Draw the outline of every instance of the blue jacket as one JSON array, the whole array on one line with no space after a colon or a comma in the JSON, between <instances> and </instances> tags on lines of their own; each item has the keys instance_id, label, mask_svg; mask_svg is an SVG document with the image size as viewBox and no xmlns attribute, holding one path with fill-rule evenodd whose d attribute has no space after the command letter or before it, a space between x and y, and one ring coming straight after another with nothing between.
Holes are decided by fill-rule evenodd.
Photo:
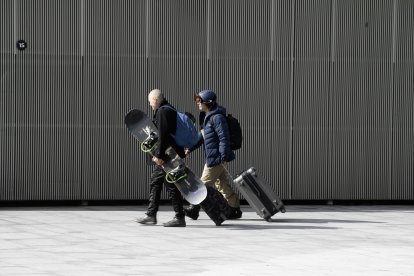
<instances>
[{"instance_id":1,"label":"blue jacket","mask_svg":"<svg viewBox=\"0 0 414 276\"><path fill-rule=\"evenodd\" d=\"M220 164L224 162L229 162L235 159L235 155L230 146L230 135L227 123L225 116L227 111L223 107L216 105L205 116L204 121L202 125L204 130L204 151L205 155L206 163L208 167L213 167Z\"/></svg>"}]
</instances>

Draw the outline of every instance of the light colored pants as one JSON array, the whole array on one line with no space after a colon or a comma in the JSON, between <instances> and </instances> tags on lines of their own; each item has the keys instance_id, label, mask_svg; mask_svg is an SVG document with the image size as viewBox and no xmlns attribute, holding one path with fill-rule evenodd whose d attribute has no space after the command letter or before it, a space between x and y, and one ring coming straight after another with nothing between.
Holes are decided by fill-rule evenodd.
<instances>
[{"instance_id":1,"label":"light colored pants","mask_svg":"<svg viewBox=\"0 0 414 276\"><path fill-rule=\"evenodd\" d=\"M240 207L239 199L237 195L233 190L230 185L230 183L233 183L233 179L227 170L225 166L221 164L213 167L208 167L205 164L201 179L204 184L208 186L215 187L224 197L228 202L229 206L236 208Z\"/></svg>"}]
</instances>

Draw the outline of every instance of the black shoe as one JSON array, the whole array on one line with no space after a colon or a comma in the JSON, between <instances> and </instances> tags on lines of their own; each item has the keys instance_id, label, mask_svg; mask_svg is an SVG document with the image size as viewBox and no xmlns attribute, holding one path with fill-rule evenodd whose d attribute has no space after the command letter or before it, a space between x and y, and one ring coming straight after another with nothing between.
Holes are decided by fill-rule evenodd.
<instances>
[{"instance_id":1,"label":"black shoe","mask_svg":"<svg viewBox=\"0 0 414 276\"><path fill-rule=\"evenodd\" d=\"M156 216L148 216L148 215L145 217L136 219L136 222L141 223L139 224L153 225L157 224L157 221Z\"/></svg>"},{"instance_id":2,"label":"black shoe","mask_svg":"<svg viewBox=\"0 0 414 276\"><path fill-rule=\"evenodd\" d=\"M174 217L172 220L166 223L164 223L164 227L185 227L186 225L185 218L180 218Z\"/></svg>"},{"instance_id":3,"label":"black shoe","mask_svg":"<svg viewBox=\"0 0 414 276\"><path fill-rule=\"evenodd\" d=\"M230 207L230 211L228 215L227 214L227 218L231 220L232 219L238 219L242 217L242 212L239 207L236 208Z\"/></svg>"},{"instance_id":4,"label":"black shoe","mask_svg":"<svg viewBox=\"0 0 414 276\"><path fill-rule=\"evenodd\" d=\"M199 216L200 206L198 205L191 205L188 207L184 208L184 211L185 215L189 217L194 220L198 220L197 219Z\"/></svg>"}]
</instances>

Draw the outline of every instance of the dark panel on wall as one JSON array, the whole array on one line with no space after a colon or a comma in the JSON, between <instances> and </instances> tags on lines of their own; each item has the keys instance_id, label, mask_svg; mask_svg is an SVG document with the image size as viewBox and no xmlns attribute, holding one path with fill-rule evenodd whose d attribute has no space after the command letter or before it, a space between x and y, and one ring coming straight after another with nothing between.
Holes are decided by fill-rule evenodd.
<instances>
[{"instance_id":1,"label":"dark panel on wall","mask_svg":"<svg viewBox=\"0 0 414 276\"><path fill-rule=\"evenodd\" d=\"M0 74L1 79L0 80L0 159L1 157L0 166L0 200L5 200L13 198L14 169L15 157L14 153L15 137L15 76L14 55L12 54L1 53Z\"/></svg>"},{"instance_id":2,"label":"dark panel on wall","mask_svg":"<svg viewBox=\"0 0 414 276\"><path fill-rule=\"evenodd\" d=\"M176 104L178 109L183 109L187 111L198 112L193 99L194 93L203 89L207 88L208 78L206 49L207 27L207 1L195 1L189 0L172 2L167 0L160 1L151 1L150 5L149 20L149 32L150 57L148 61L148 93L151 89L159 88L165 93L171 103ZM144 104L148 105L147 100Z\"/></svg>"},{"instance_id":3,"label":"dark panel on wall","mask_svg":"<svg viewBox=\"0 0 414 276\"><path fill-rule=\"evenodd\" d=\"M4 0L0 2L0 25L1 34L0 47L0 53L3 55L9 55L14 53L15 46L14 39L14 27L15 11L14 6L15 0Z\"/></svg>"},{"instance_id":4,"label":"dark panel on wall","mask_svg":"<svg viewBox=\"0 0 414 276\"><path fill-rule=\"evenodd\" d=\"M331 189L328 176L329 136L329 100L331 24L331 13L330 0L295 1L294 51L295 62L294 66L293 97L293 116L292 120L293 134L292 171L292 197L296 199L324 199L330 197Z\"/></svg>"},{"instance_id":5,"label":"dark panel on wall","mask_svg":"<svg viewBox=\"0 0 414 276\"><path fill-rule=\"evenodd\" d=\"M19 52L16 57L16 111L16 130L15 195L13 199L20 200L47 200L76 199L80 198L81 154L81 111L80 107L81 99L81 70L80 43L81 1L60 2L36 0L38 1L17 1L18 14L17 35L27 41L28 47L25 51Z\"/></svg>"},{"instance_id":6,"label":"dark panel on wall","mask_svg":"<svg viewBox=\"0 0 414 276\"><path fill-rule=\"evenodd\" d=\"M270 162L274 170L269 172L281 196L285 199L291 199L291 154L292 130L291 126L292 110L292 98L293 54L293 44L294 8L293 1L286 0L284 1L272 1L273 7L273 15L271 18L271 29L273 33L272 44L272 74L270 77L272 81L272 86L269 99L270 110L261 110L266 114L270 114L271 119L269 129L271 132L270 144L268 150L271 157ZM265 99L269 98L264 96Z\"/></svg>"},{"instance_id":7,"label":"dark panel on wall","mask_svg":"<svg viewBox=\"0 0 414 276\"><path fill-rule=\"evenodd\" d=\"M149 30L148 53L149 57L160 58L183 58L187 57L196 58L206 58L207 42L207 5L208 1L204 0L178 0L174 1L166 0L156 0L154 1L149 1L149 13L148 22Z\"/></svg>"},{"instance_id":8,"label":"dark panel on wall","mask_svg":"<svg viewBox=\"0 0 414 276\"><path fill-rule=\"evenodd\" d=\"M138 152L140 147L124 126L124 116L131 108L147 109L146 82L147 78L145 52L146 48L146 26L145 22L146 8L146 1L124 1L107 0L103 1L85 1L84 79L83 114L83 167L83 200L133 199L147 199L147 181L148 169L145 165L145 160Z\"/></svg>"},{"instance_id":9,"label":"dark panel on wall","mask_svg":"<svg viewBox=\"0 0 414 276\"><path fill-rule=\"evenodd\" d=\"M393 144L392 150L393 154L392 159L392 191L391 195L392 199L413 199L414 197L414 130L414 51L414 34L413 30L414 22L414 2L406 0L397 0L395 3L395 47L393 59L395 63L394 67L393 120L393 134L392 138Z\"/></svg>"},{"instance_id":10,"label":"dark panel on wall","mask_svg":"<svg viewBox=\"0 0 414 276\"><path fill-rule=\"evenodd\" d=\"M273 34L272 43L272 60L279 61L286 61L293 62L293 30L295 15L295 4L294 6L295 1L287 0L272 0L273 12L271 16L271 25L270 27ZM290 120L286 121L290 124ZM288 79L290 82L291 78Z\"/></svg>"},{"instance_id":11,"label":"dark panel on wall","mask_svg":"<svg viewBox=\"0 0 414 276\"><path fill-rule=\"evenodd\" d=\"M14 46L13 20L14 20L14 0L8 0L4 1L0 1L0 31L1 35L0 42L0 200L5 200L13 198L14 169L14 148L15 138L14 134L15 128L15 86Z\"/></svg>"},{"instance_id":12,"label":"dark panel on wall","mask_svg":"<svg viewBox=\"0 0 414 276\"><path fill-rule=\"evenodd\" d=\"M286 137L283 132L283 127L279 125L278 117L274 116L274 107L272 104L272 76L272 65L270 61L246 60L236 60L214 59L211 64L212 88L217 92L218 98L218 103L226 107L228 113L233 114L240 121L243 132L243 144L242 148L236 152L236 160L229 164L229 172L234 175L252 166L256 167L262 176L268 180L278 193L287 199L289 187L286 163L282 164L281 159L287 156L285 152L287 149L282 146L287 144Z\"/></svg>"},{"instance_id":13,"label":"dark panel on wall","mask_svg":"<svg viewBox=\"0 0 414 276\"><path fill-rule=\"evenodd\" d=\"M84 117L84 124L83 141L84 145L83 156L84 169L83 174L83 196L84 200L127 199L146 198L146 191L147 185L145 185L147 172L144 159L139 153L139 145L124 126L124 116L131 108L146 109L146 93L145 89L146 79L145 59L141 58L121 57L91 58L85 57L84 74L85 81L84 86L85 91L83 111Z\"/></svg>"},{"instance_id":14,"label":"dark panel on wall","mask_svg":"<svg viewBox=\"0 0 414 276\"><path fill-rule=\"evenodd\" d=\"M259 1L241 0L229 0L225 1L217 0L211 0L209 9L210 13L209 32L209 39L210 45L208 51L212 58L222 58L226 59L230 58L249 59L269 59L271 55L271 24L272 0Z\"/></svg>"},{"instance_id":15,"label":"dark panel on wall","mask_svg":"<svg viewBox=\"0 0 414 276\"><path fill-rule=\"evenodd\" d=\"M392 191L391 195L392 199L414 199L414 188L413 186L414 180L414 113L413 109L414 103L414 85L413 81L414 71L414 64L406 62L401 64L397 63L395 67L394 104L393 137L392 135L393 144L392 153L393 151L392 168Z\"/></svg>"},{"instance_id":16,"label":"dark panel on wall","mask_svg":"<svg viewBox=\"0 0 414 276\"><path fill-rule=\"evenodd\" d=\"M211 46L209 48L211 89L215 90L218 95L218 102L227 108L227 112L233 114L240 121L243 131L244 139L242 148L236 152L236 160L229 164L229 172L234 175L252 166L256 167L260 173L282 197L289 198L288 161L286 163L288 138L282 121L283 117L274 116L274 99L285 96L285 91L274 91L272 54L272 37L280 25L272 26L272 1L211 1L210 12L209 31L208 35ZM290 65L279 59L278 68ZM281 25L287 22L276 21Z\"/></svg>"},{"instance_id":17,"label":"dark panel on wall","mask_svg":"<svg viewBox=\"0 0 414 276\"><path fill-rule=\"evenodd\" d=\"M80 58L66 57L46 57L42 55L18 55L16 65L16 90L20 92L15 96L19 109L16 114L16 176L15 188L16 192L15 199L22 200L37 200L80 199L81 149L81 62Z\"/></svg>"},{"instance_id":18,"label":"dark panel on wall","mask_svg":"<svg viewBox=\"0 0 414 276\"><path fill-rule=\"evenodd\" d=\"M17 39L24 39L27 43L28 47L25 51L26 54L31 54L58 55L62 54L69 55L76 55L80 54L81 38L81 0L67 1L43 0L16 0L17 10L16 26L17 30Z\"/></svg>"},{"instance_id":19,"label":"dark panel on wall","mask_svg":"<svg viewBox=\"0 0 414 276\"><path fill-rule=\"evenodd\" d=\"M146 47L146 16L147 10L146 0L125 0L121 1L111 0L84 0L83 23L84 21L84 54L87 61L94 57L116 56L129 57L145 57Z\"/></svg>"},{"instance_id":20,"label":"dark panel on wall","mask_svg":"<svg viewBox=\"0 0 414 276\"><path fill-rule=\"evenodd\" d=\"M332 176L332 182L335 188L333 194L333 199L388 199L390 192L391 171L390 140L392 85L392 66L391 61L392 45L393 1L376 1L374 6L370 1L338 1L335 13L337 20L336 31L336 45L334 59L334 77L332 107L333 118L332 127L333 131Z\"/></svg>"}]
</instances>

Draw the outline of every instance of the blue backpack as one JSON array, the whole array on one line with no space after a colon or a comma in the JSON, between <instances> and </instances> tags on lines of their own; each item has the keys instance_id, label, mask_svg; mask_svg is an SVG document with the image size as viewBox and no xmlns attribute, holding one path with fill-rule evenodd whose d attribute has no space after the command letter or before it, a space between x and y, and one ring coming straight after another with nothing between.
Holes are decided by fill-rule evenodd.
<instances>
[{"instance_id":1,"label":"blue backpack","mask_svg":"<svg viewBox=\"0 0 414 276\"><path fill-rule=\"evenodd\" d=\"M189 113L185 112L180 112L173 108L169 106L163 106L160 108L168 108L176 111L177 115L176 122L177 122L176 131L175 135L172 135L177 145L186 148L190 148L196 145L200 137L195 126L195 119L193 115Z\"/></svg>"}]
</instances>

